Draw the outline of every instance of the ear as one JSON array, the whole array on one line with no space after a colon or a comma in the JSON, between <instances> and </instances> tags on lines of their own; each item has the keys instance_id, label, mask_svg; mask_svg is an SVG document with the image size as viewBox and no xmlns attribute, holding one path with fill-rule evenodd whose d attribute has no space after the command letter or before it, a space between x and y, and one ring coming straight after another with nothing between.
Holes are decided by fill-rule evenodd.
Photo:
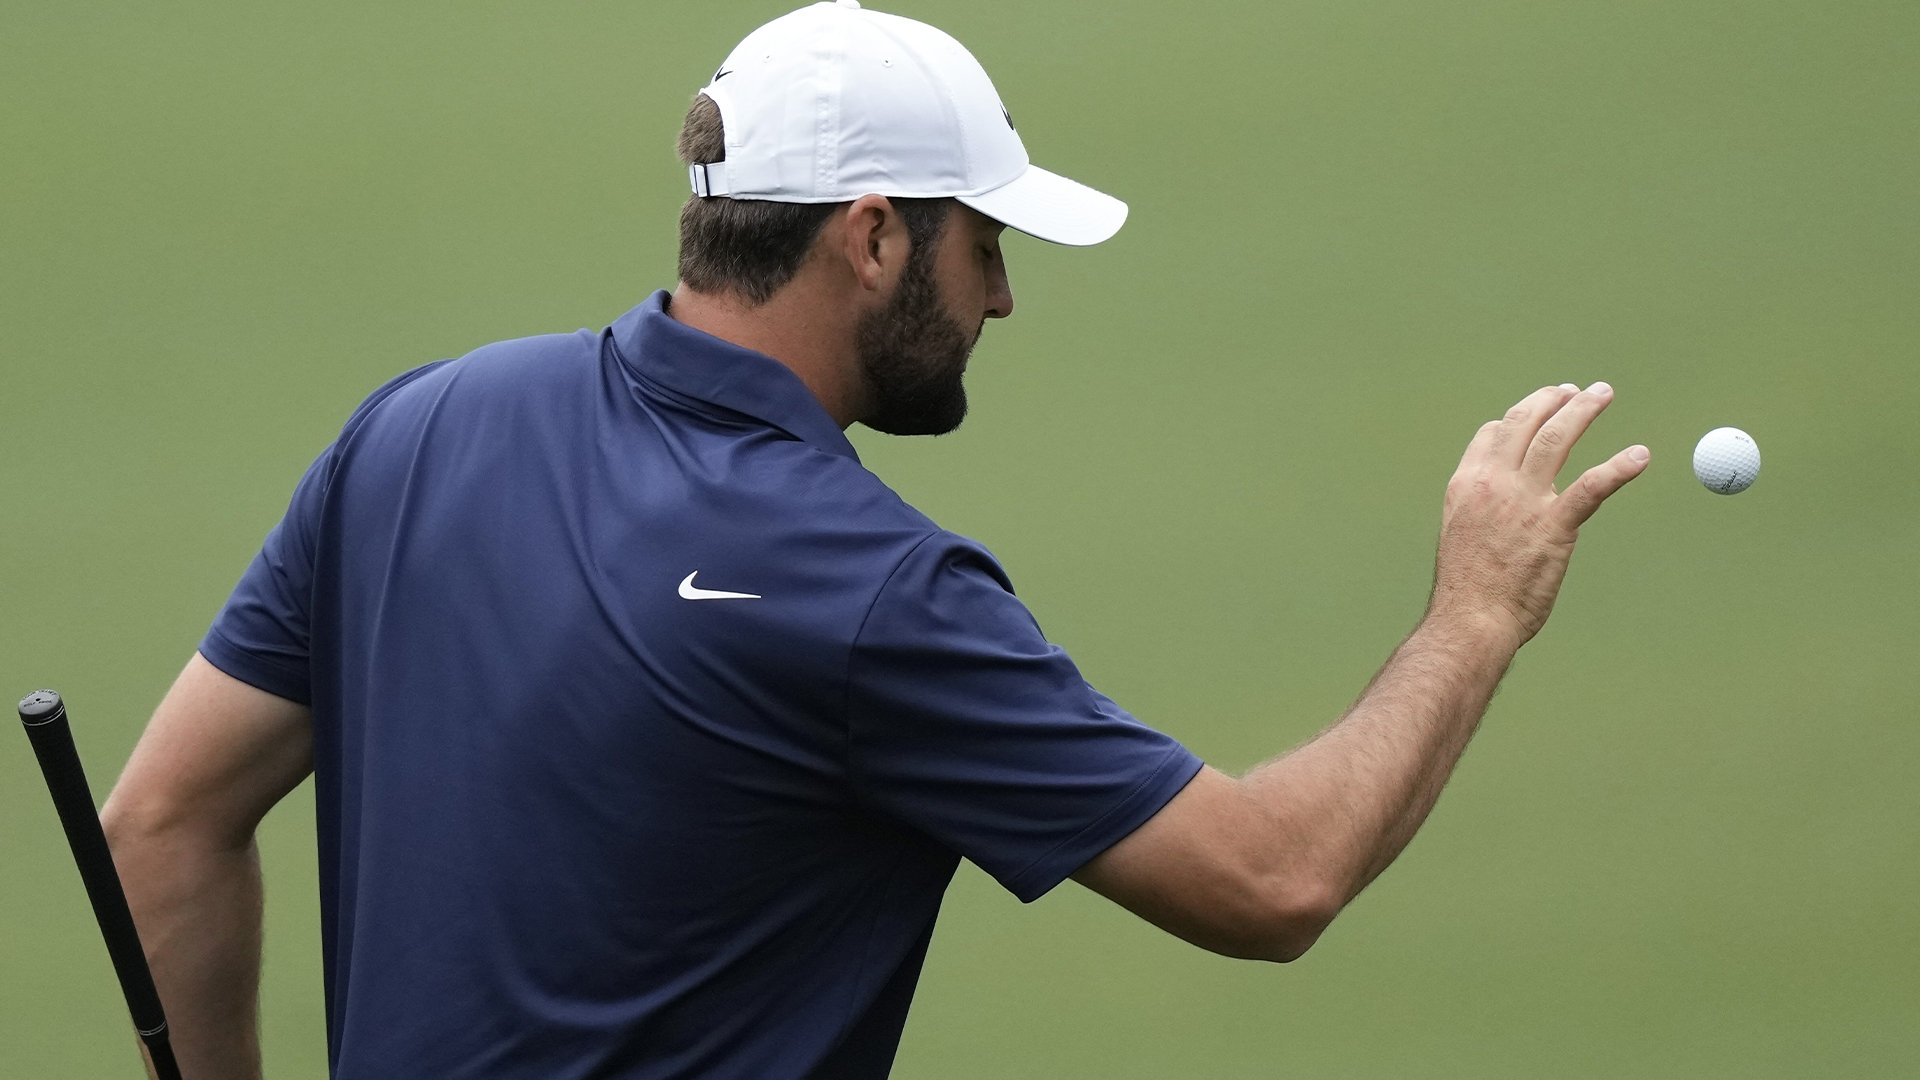
<instances>
[{"instance_id":1,"label":"ear","mask_svg":"<svg viewBox=\"0 0 1920 1080\"><path fill-rule=\"evenodd\" d=\"M863 289L876 293L889 293L907 263L911 243L904 219L885 196L869 194L854 201L848 208L845 222L844 253L855 276Z\"/></svg>"}]
</instances>

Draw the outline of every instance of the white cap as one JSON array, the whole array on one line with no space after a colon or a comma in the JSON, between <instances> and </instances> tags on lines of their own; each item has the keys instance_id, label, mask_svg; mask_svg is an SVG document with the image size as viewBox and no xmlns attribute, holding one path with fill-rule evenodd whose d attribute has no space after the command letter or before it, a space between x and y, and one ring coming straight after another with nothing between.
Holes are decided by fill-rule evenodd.
<instances>
[{"instance_id":1,"label":"white cap","mask_svg":"<svg viewBox=\"0 0 1920 1080\"><path fill-rule=\"evenodd\" d=\"M1115 234L1127 216L1126 203L1029 163L1024 146L984 69L960 43L940 30L915 20L862 9L856 0L816 3L769 22L746 37L728 57L702 92L719 106L726 138L725 161L689 167L695 195L797 203L847 202L866 194L916 198L951 197L1008 226L1045 240L1068 245L1096 244Z\"/></svg>"}]
</instances>

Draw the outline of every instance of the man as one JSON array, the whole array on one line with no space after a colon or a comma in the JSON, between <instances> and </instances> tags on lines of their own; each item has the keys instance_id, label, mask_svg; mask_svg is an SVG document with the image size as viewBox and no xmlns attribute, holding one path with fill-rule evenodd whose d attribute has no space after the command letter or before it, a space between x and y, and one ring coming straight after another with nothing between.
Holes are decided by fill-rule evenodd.
<instances>
[{"instance_id":1,"label":"man","mask_svg":"<svg viewBox=\"0 0 1920 1080\"><path fill-rule=\"evenodd\" d=\"M1037 628L988 552L917 514L860 465L842 430L856 421L898 435L952 431L966 412L961 373L982 325L1014 307L998 243L1004 225L1069 245L1103 241L1126 216L1118 201L1031 166L1009 116L974 58L940 31L839 0L784 16L746 38L697 98L680 140L695 191L682 215L681 281L600 331L505 342L401 375L368 398L317 462L142 739L104 814L189 1076L204 1080L258 1075L253 1019L261 928L254 825L311 770L316 775L330 1051L336 1077L882 1077L888 1071L945 885L963 855L1028 901L1070 876L1194 944L1236 957L1291 961L1404 846L1429 810L1511 658L1547 619L1582 521L1648 463L1643 447L1624 451L1556 495L1552 480L1611 390L1545 387L1478 431L1448 489L1430 609L1348 714L1314 741L1238 779L1216 772L1094 691Z\"/></svg>"}]
</instances>

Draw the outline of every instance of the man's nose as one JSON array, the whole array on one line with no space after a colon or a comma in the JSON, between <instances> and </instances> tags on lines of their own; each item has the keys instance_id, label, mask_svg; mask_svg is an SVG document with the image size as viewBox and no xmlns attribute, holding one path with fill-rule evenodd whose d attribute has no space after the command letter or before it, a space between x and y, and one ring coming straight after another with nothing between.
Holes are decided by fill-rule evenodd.
<instances>
[{"instance_id":1,"label":"man's nose","mask_svg":"<svg viewBox=\"0 0 1920 1080\"><path fill-rule=\"evenodd\" d=\"M997 260L991 269L988 282L987 303L985 314L987 318L1007 318L1013 313L1014 300L1009 280L1002 263Z\"/></svg>"}]
</instances>

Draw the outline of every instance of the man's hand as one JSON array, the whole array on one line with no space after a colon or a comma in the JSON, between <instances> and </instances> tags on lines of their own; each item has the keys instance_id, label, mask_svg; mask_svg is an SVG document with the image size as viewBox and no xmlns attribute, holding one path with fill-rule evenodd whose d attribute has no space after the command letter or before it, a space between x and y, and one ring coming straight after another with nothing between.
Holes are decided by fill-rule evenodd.
<instances>
[{"instance_id":1,"label":"man's hand","mask_svg":"<svg viewBox=\"0 0 1920 1080\"><path fill-rule=\"evenodd\" d=\"M1550 614L1581 527L1605 499L1648 467L1649 451L1634 445L1586 472L1563 493L1555 492L1554 478L1567 462L1574 444L1613 398L1612 388L1602 381L1581 392L1571 385L1542 388L1515 405L1504 418L1484 425L1470 444L1447 488L1429 617L1441 621L1493 622L1513 635L1515 648L1534 637Z\"/></svg>"},{"instance_id":2,"label":"man's hand","mask_svg":"<svg viewBox=\"0 0 1920 1080\"><path fill-rule=\"evenodd\" d=\"M1342 907L1395 858L1428 815L1516 650L1540 629L1553 605L1580 527L1606 498L1646 468L1649 453L1637 445L1588 471L1563 494L1552 485L1577 439L1612 399L1611 388L1598 382L1585 392L1569 385L1542 389L1479 431L1448 487L1432 598L1427 616L1394 654L1348 713L1314 740L1236 779L1206 768L1153 818L1075 873L1078 881L1188 941L1227 955L1285 961L1304 953Z\"/></svg>"}]
</instances>

